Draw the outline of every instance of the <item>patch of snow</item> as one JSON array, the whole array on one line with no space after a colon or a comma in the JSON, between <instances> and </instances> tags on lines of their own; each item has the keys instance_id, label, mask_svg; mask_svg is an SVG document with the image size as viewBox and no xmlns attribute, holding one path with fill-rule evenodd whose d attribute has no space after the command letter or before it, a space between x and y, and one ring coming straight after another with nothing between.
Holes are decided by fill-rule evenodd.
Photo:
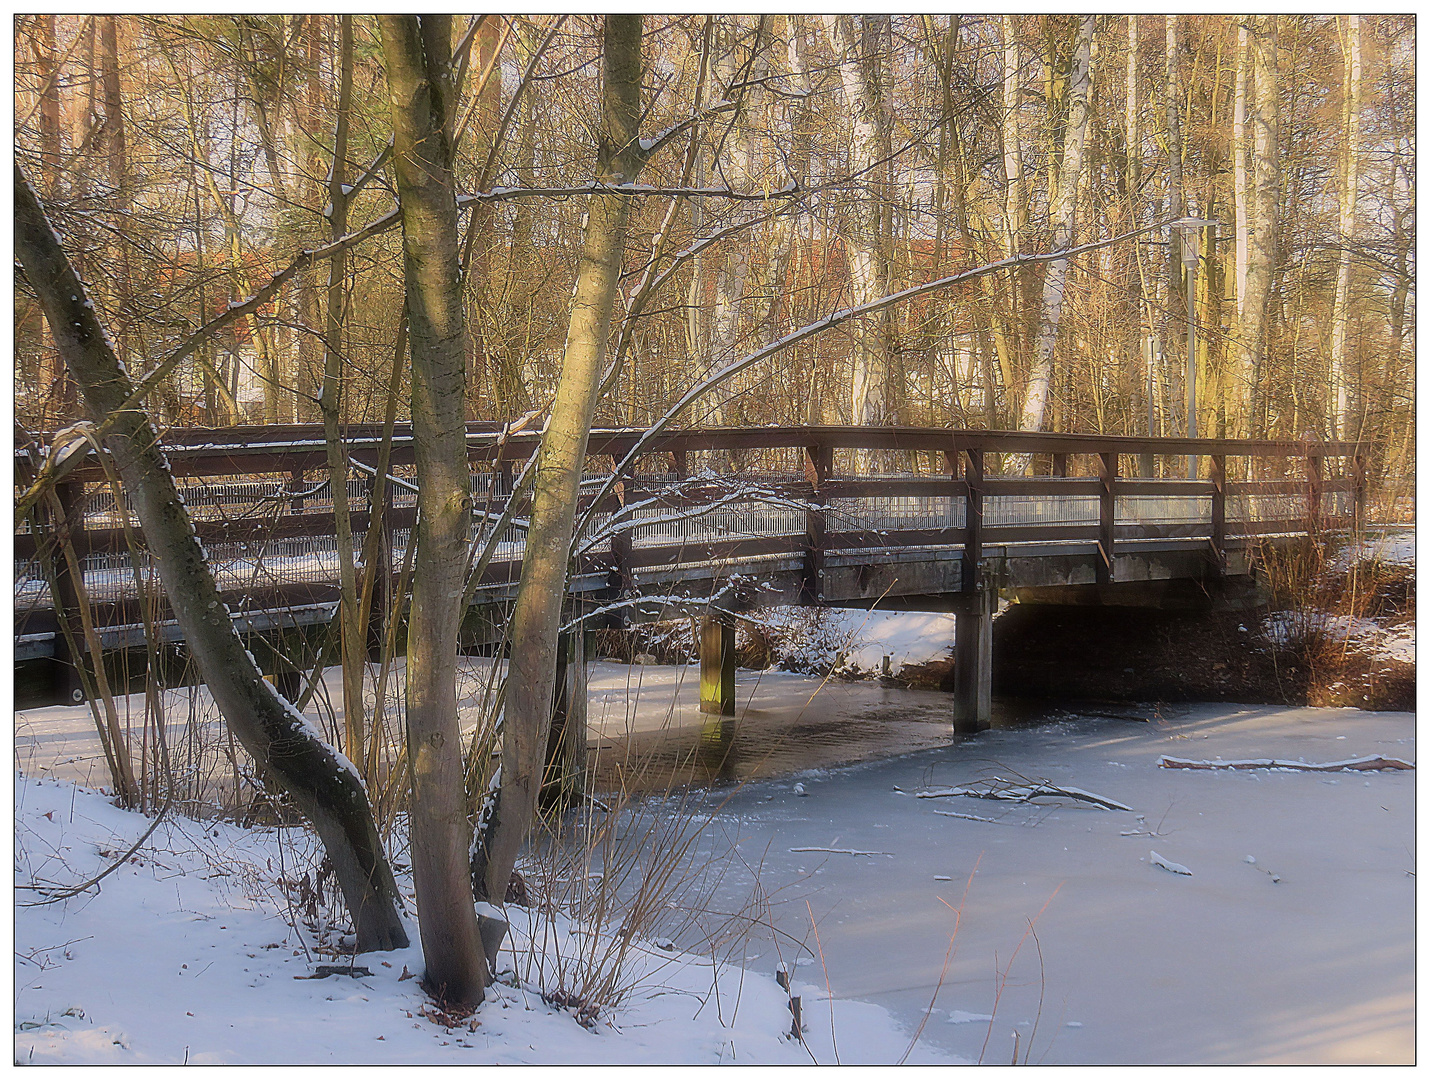
<instances>
[{"instance_id":1,"label":"patch of snow","mask_svg":"<svg viewBox=\"0 0 1430 1080\"><path fill-rule=\"evenodd\" d=\"M1186 876L1192 876L1192 872L1184 865L1174 862L1168 860L1154 851L1150 851L1150 857L1153 864L1171 872L1175 874Z\"/></svg>"}]
</instances>

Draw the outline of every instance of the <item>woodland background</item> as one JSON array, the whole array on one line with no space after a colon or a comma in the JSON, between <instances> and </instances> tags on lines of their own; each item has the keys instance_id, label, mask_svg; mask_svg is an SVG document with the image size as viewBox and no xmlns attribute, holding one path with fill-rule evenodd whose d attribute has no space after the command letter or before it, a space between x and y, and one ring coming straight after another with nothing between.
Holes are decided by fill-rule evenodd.
<instances>
[{"instance_id":1,"label":"woodland background","mask_svg":"<svg viewBox=\"0 0 1430 1080\"><path fill-rule=\"evenodd\" d=\"M1414 17L1228 16L674 16L646 20L646 132L727 103L653 156L641 183L789 198L652 196L636 200L617 316L620 375L598 406L598 425L648 424L705 373L840 308L1016 254L1054 251L1189 215L1221 222L1203 233L1197 279L1199 434L1375 439L1371 479L1413 485L1415 93ZM232 302L248 297L299 253L366 225L393 208L386 87L375 23L355 17L347 58L338 16L24 16L16 19L16 157L34 182L131 374L142 374ZM1066 283L1051 307L1047 263L991 275L807 340L751 371L686 415L687 424L897 423L1139 434L1184 432L1186 280L1173 232L1163 227L1068 260ZM558 193L591 177L598 117L600 24L593 16L490 17L463 36L465 73L457 157L458 191L500 193L463 211L469 419L506 420L545 406L555 390L586 196ZM337 411L342 422L380 422L388 395L402 310L401 233L394 227L298 274L268 303L196 349L148 402L160 426L318 421L327 342L340 359ZM16 284L16 421L30 431L53 430L79 414L37 306L22 280Z\"/></svg>"}]
</instances>

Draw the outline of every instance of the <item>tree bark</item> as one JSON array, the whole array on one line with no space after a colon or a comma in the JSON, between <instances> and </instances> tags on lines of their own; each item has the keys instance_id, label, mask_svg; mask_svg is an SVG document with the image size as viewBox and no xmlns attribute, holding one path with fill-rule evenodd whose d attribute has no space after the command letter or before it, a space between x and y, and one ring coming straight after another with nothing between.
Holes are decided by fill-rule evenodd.
<instances>
[{"instance_id":1,"label":"tree bark","mask_svg":"<svg viewBox=\"0 0 1430 1080\"><path fill-rule=\"evenodd\" d=\"M451 16L381 16L379 20L394 127L394 162L401 208L411 364L413 443L419 490L416 552L407 643L407 747L411 782L410 837L427 990L445 1002L472 1006L484 998L486 969L468 878L471 827L467 814L456 696L456 667L471 506L471 483L466 451L464 412L466 337L458 245L458 219L450 144Z\"/></svg>"},{"instance_id":2,"label":"tree bark","mask_svg":"<svg viewBox=\"0 0 1430 1080\"><path fill-rule=\"evenodd\" d=\"M557 646L573 525L589 430L602 377L631 204L631 197L612 192L591 196L558 387L539 454L521 583L510 625L511 658L507 678L500 784L482 811L482 832L472 854L472 887L479 899L502 904L517 856L533 821L540 788L554 699ZM642 17L638 15L606 16L604 35L602 131L596 179L610 185L634 183L644 162L639 143Z\"/></svg>"},{"instance_id":3,"label":"tree bark","mask_svg":"<svg viewBox=\"0 0 1430 1080\"><path fill-rule=\"evenodd\" d=\"M104 445L114 458L188 648L231 731L257 763L286 790L315 827L331 859L357 934L359 952L407 947L408 939L397 909L398 892L374 824L364 787L351 763L322 742L313 727L267 683L234 628L161 451L157 434L143 411L121 408L134 390L39 203L17 165L15 170L16 254L47 313L58 346L92 419L108 423Z\"/></svg>"}]
</instances>

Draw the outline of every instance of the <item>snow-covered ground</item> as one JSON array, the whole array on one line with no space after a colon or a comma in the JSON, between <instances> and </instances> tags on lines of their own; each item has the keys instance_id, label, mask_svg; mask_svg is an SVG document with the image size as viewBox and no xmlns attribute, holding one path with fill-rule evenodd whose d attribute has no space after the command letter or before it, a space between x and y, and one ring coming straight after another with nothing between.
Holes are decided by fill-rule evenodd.
<instances>
[{"instance_id":1,"label":"snow-covered ground","mask_svg":"<svg viewBox=\"0 0 1430 1080\"><path fill-rule=\"evenodd\" d=\"M1011 718L975 737L954 737L947 695L777 671L738 673L736 747L772 745L695 800L712 817L699 847L716 883L702 901L715 911L742 911L762 897L777 934L756 927L727 966L714 967L695 929L639 943L626 976L634 991L590 1030L540 997L561 957L592 940L589 927L514 913L515 939L499 958L506 975L473 1019L452 1028L424 1014L416 931L408 951L357 958L371 975L306 978L340 941L295 908L296 882L316 866L315 844L302 829L250 830L171 815L129 862L87 893L59 904L16 907L16 1060L57 1062L448 1062L495 1063L898 1062L913 1045L910 1061L1008 1061L1014 1052L1034 1063L1410 1062L1414 1049L1414 772L1335 773L1162 769L1158 759L1340 761L1374 754L1414 762L1414 714L1220 705L1139 710L1146 722L1063 712ZM123 853L148 825L91 790L108 780L88 709L61 707L16 713L16 885L80 883ZM666 731L678 747L710 721L698 712L698 668L598 662L588 672L595 755ZM951 616L831 611L788 635L808 637L812 668L891 672L944 655L952 640ZM166 693L171 746L201 743L224 770L220 732L205 690ZM994 777L1022 786L1041 781L1131 807L1110 811L1076 798L1040 797L1033 804L921 793L987 787ZM1343 620L1328 630L1413 659L1413 626L1393 633ZM789 964L804 1007L805 1046L788 1039L787 996L772 975ZM472 658L458 692L465 718L475 721L490 662ZM142 728L143 697L120 699L120 718ZM645 801L649 813L688 814L673 796ZM341 702L336 669L323 696ZM42 898L21 888L17 905Z\"/></svg>"},{"instance_id":2,"label":"snow-covered ground","mask_svg":"<svg viewBox=\"0 0 1430 1080\"><path fill-rule=\"evenodd\" d=\"M449 1027L435 1013L409 972L421 973L421 947L353 958L370 975L312 978L318 963L338 961L296 917L278 878L294 879L311 843L300 830L257 830L176 818L163 822L132 860L80 898L31 907L44 893L17 891L15 954L15 1060L19 1063L448 1063L805 1063L836 1059L828 1024L811 1023L803 1044L790 1038L788 998L769 972L712 971L710 960L638 943L625 976L634 988L620 1011L583 1027L571 1013L544 1002L530 947L534 937L550 965L556 950L570 955L588 944L581 927L512 908L515 937L498 955L504 975L475 1015ZM19 885L81 883L128 850L149 822L70 782L16 779L16 877ZM845 1060L896 1061L910 1049L911 1037L878 1005L838 1000L834 1014ZM808 1007L829 1010L822 988L803 971L794 985ZM915 1046L910 1061L948 1061L940 1052Z\"/></svg>"}]
</instances>

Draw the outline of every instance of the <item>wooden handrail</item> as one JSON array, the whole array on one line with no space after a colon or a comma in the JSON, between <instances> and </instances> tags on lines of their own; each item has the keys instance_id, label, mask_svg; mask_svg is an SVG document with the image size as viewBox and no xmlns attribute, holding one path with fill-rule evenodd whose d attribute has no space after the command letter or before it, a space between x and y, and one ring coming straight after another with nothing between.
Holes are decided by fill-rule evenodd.
<instances>
[{"instance_id":1,"label":"wooden handrail","mask_svg":"<svg viewBox=\"0 0 1430 1080\"><path fill-rule=\"evenodd\" d=\"M677 462L690 452L744 449L799 449L817 445L824 448L958 453L971 450L1010 454L1051 454L1065 466L1068 455L1136 455L1363 459L1368 449L1367 443L1167 438L919 427L867 427L830 425L669 430L650 441L645 455L674 455ZM169 429L164 436L165 450L175 475L232 475L316 470L326 465L324 436L320 425L278 425L259 427ZM535 452L541 437L536 431L503 436L500 424L468 424L468 454L473 461L523 460ZM641 433L639 429L596 429L590 434L589 458L621 457ZM372 465L383 439L380 426L354 424L344 429L345 444L353 457ZM391 464L402 465L412 462L410 425L397 425L393 435ZM98 466L80 465L71 475L78 482L95 482L103 478ZM26 450L17 444L17 457Z\"/></svg>"}]
</instances>

